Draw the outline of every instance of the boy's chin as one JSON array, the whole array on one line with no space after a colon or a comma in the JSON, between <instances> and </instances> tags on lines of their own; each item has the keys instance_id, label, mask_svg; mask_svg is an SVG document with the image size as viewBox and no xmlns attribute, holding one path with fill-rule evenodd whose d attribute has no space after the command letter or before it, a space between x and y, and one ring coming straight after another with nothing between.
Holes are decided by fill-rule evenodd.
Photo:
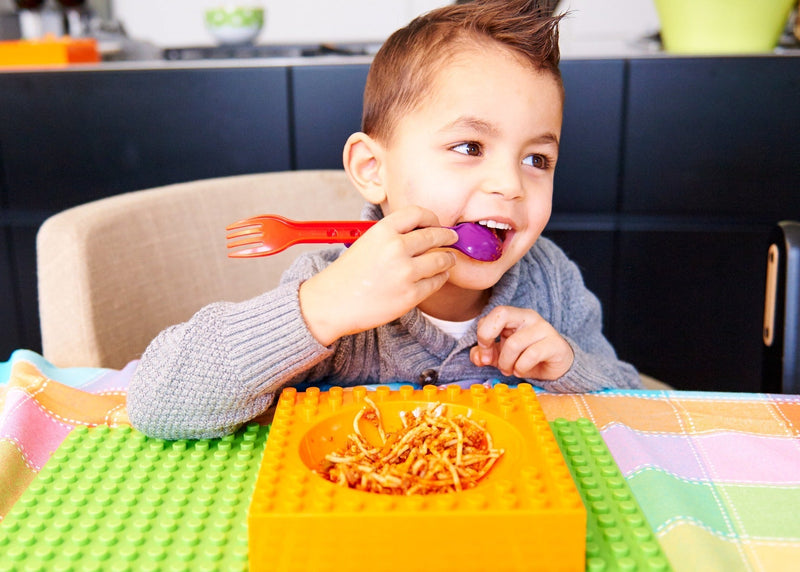
<instances>
[{"instance_id":1,"label":"boy's chin","mask_svg":"<svg viewBox=\"0 0 800 572\"><path fill-rule=\"evenodd\" d=\"M480 262L469 259L465 257L465 260L459 260L455 267L450 269L450 275L448 283L454 286L469 290L482 291L494 287L508 269L500 261L494 262Z\"/></svg>"}]
</instances>

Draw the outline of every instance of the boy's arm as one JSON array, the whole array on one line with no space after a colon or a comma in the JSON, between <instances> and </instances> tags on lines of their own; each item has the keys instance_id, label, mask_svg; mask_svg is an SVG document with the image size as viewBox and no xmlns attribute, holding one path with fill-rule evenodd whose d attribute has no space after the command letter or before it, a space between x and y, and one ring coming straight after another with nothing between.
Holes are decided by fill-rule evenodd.
<instances>
[{"instance_id":1,"label":"boy's arm","mask_svg":"<svg viewBox=\"0 0 800 572\"><path fill-rule=\"evenodd\" d=\"M275 393L287 384L301 382L314 367L314 375L324 376L325 359L333 354L333 349L320 345L308 330L300 313L297 292L300 282L295 280L250 300L239 303L220 302L204 307L187 322L166 329L153 340L144 353L130 383L127 399L129 417L136 428L151 436L170 439L218 437L233 432L242 424L264 412L272 403Z\"/></svg>"},{"instance_id":2,"label":"boy's arm","mask_svg":"<svg viewBox=\"0 0 800 572\"><path fill-rule=\"evenodd\" d=\"M313 367L313 381L326 376L334 366L329 358L342 337L366 331L398 317L443 284L455 259L452 253L437 248L457 241L456 232L439 227L434 213L410 206L387 217L364 234L349 250L331 249L298 259L284 276L280 287L243 303L216 303L205 307L187 322L165 330L148 346L129 386L128 412L134 426L152 436L174 439L220 436L234 431L238 426L266 410L281 387L307 380ZM352 377L368 377L369 372L350 372Z\"/></svg>"},{"instance_id":3,"label":"boy's arm","mask_svg":"<svg viewBox=\"0 0 800 572\"><path fill-rule=\"evenodd\" d=\"M616 352L602 332L602 307L596 296L586 288L579 268L556 245L548 243L553 251L550 255L556 272L555 307L552 318L554 326L570 345L574 354L572 366L564 375L553 381L543 384L545 388L554 391L592 391L607 388L641 389L641 380L635 367L618 359Z\"/></svg>"},{"instance_id":4,"label":"boy's arm","mask_svg":"<svg viewBox=\"0 0 800 572\"><path fill-rule=\"evenodd\" d=\"M319 342L326 346L345 336L370 330L400 317L444 285L448 278L448 270L456 263L453 252L439 248L455 243L459 237L455 231L441 227L433 212L417 207L405 207L387 216L365 233L332 264L303 283L299 293L302 312L309 329Z\"/></svg>"},{"instance_id":5,"label":"boy's arm","mask_svg":"<svg viewBox=\"0 0 800 572\"><path fill-rule=\"evenodd\" d=\"M573 349L575 356L572 366L566 374L557 380L543 384L544 389L557 392L594 391L608 388L627 389L642 389L641 379L635 367L612 356L584 351L574 340L567 339Z\"/></svg>"},{"instance_id":6,"label":"boy's arm","mask_svg":"<svg viewBox=\"0 0 800 572\"><path fill-rule=\"evenodd\" d=\"M477 365L494 365L505 375L528 379L535 384L556 392L582 392L610 388L641 388L641 381L635 368L617 358L615 351L602 332L602 315L599 301L585 286L578 267L553 243L540 238L539 243L522 264L520 283L529 289L530 298L525 302L526 296L517 299L519 306L496 306L478 324L478 344L470 350L471 360Z\"/></svg>"}]
</instances>

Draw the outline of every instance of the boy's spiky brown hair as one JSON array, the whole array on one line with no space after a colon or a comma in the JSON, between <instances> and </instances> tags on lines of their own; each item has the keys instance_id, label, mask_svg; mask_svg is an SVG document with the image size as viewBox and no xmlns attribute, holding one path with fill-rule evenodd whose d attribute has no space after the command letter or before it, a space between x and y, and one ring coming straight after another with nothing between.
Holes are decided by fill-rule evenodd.
<instances>
[{"instance_id":1,"label":"boy's spiky brown hair","mask_svg":"<svg viewBox=\"0 0 800 572\"><path fill-rule=\"evenodd\" d=\"M552 16L552 3L534 0L477 0L473 2L446 6L419 16L390 36L375 56L369 72L365 89L362 122L362 131L379 141L388 142L400 116L414 109L429 92L436 73L448 59L462 52L465 48L480 49L495 42L518 54L538 72L551 73L561 87L561 77L559 66L558 24L562 16Z\"/></svg>"}]
</instances>

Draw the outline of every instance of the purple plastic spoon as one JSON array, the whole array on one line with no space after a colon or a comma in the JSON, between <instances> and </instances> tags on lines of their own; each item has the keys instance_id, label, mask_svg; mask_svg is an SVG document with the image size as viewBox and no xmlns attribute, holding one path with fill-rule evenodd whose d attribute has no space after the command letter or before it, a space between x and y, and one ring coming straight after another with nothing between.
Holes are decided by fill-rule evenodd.
<instances>
[{"instance_id":1,"label":"purple plastic spoon","mask_svg":"<svg viewBox=\"0 0 800 572\"><path fill-rule=\"evenodd\" d=\"M338 243L351 244L374 224L374 221L294 221L278 215L258 215L238 222L228 226L228 248L238 250L230 250L228 256L234 258L244 258L266 256L280 252L294 244L303 243ZM496 261L502 256L502 241L488 228L477 223L466 222L449 228L455 230L459 237L456 243L449 246L478 261Z\"/></svg>"},{"instance_id":2,"label":"purple plastic spoon","mask_svg":"<svg viewBox=\"0 0 800 572\"><path fill-rule=\"evenodd\" d=\"M461 223L454 227L448 227L456 231L459 236L458 241L449 247L455 249L476 260L481 261L494 261L499 259L502 255L502 243L498 237L488 228L482 225L475 223Z\"/></svg>"}]
</instances>

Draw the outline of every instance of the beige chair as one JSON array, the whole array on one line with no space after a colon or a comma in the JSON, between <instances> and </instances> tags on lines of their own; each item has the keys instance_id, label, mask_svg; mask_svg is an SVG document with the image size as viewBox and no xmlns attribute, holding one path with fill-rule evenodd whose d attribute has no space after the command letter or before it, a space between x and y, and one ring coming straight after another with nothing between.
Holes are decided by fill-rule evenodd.
<instances>
[{"instance_id":1,"label":"beige chair","mask_svg":"<svg viewBox=\"0 0 800 572\"><path fill-rule=\"evenodd\" d=\"M209 302L220 300L238 301L247 299L277 285L280 275L300 252L320 245L299 245L273 256L251 259L228 259L224 227L235 221L261 213L275 213L300 220L358 219L364 202L342 171L293 171L208 179L117 195L68 209L46 220L36 237L40 320L44 357L59 367L85 366L119 368L139 357L148 344L162 329L184 321ZM658 381L642 375L646 388L671 389Z\"/></svg>"},{"instance_id":2,"label":"beige chair","mask_svg":"<svg viewBox=\"0 0 800 572\"><path fill-rule=\"evenodd\" d=\"M165 327L184 321L204 305L217 300L241 301L276 286L280 275L300 251L320 245L301 245L269 257L250 259L228 259L224 227L233 222L256 214L277 213L295 219L358 219L364 200L351 185L343 171L295 171L209 179L117 195L68 209L46 220L36 237L40 320L44 357L59 367L92 366L119 368L139 357L151 339Z\"/></svg>"}]
</instances>

